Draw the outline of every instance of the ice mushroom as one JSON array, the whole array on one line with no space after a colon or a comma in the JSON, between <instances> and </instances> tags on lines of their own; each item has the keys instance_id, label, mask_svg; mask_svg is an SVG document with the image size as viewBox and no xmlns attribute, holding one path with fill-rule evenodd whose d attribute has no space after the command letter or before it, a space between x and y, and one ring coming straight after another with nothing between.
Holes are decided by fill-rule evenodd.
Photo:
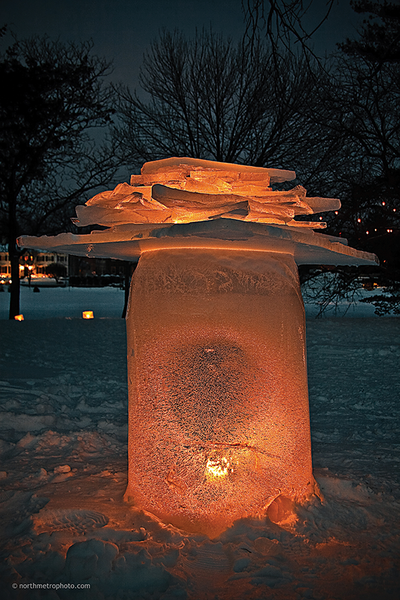
<instances>
[{"instance_id":1,"label":"ice mushroom","mask_svg":"<svg viewBox=\"0 0 400 600\"><path fill-rule=\"evenodd\" d=\"M313 231L326 225L320 221L295 220L299 216L340 209L339 199L307 197L306 190L299 185L287 191L274 191L270 185L296 179L293 171L230 164L187 158L172 158L145 163L139 175L133 175L130 184L122 183L112 191L102 192L77 209L77 226L102 225L108 228L83 235L67 233L52 237L20 237L19 245L80 255L131 260L140 257L132 282L127 316L129 407L129 461L126 500L181 529L217 536L239 518L264 515L270 507L305 501L316 491L312 471L305 343L305 318L297 268L298 264L377 264L376 256L347 247L345 240Z\"/></svg>"}]
</instances>

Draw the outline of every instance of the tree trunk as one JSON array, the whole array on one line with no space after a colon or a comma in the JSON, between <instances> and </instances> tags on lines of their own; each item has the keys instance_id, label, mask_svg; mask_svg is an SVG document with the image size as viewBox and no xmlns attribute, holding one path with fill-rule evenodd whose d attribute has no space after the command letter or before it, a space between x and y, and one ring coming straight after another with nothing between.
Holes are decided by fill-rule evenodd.
<instances>
[{"instance_id":1,"label":"tree trunk","mask_svg":"<svg viewBox=\"0 0 400 600\"><path fill-rule=\"evenodd\" d=\"M126 262L124 267L125 273L124 287L125 297L124 306L123 311L121 316L125 319L126 317L129 298L131 278L136 268L138 263Z\"/></svg>"}]
</instances>

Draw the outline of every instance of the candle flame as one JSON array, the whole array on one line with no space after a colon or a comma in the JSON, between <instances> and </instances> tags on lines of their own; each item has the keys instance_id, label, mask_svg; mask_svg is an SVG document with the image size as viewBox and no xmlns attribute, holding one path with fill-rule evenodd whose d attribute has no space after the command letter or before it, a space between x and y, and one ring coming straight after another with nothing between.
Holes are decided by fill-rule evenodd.
<instances>
[{"instance_id":1,"label":"candle flame","mask_svg":"<svg viewBox=\"0 0 400 600\"><path fill-rule=\"evenodd\" d=\"M209 458L206 465L206 476L207 480L219 479L227 476L229 472L232 472L231 464L226 457L219 458L215 457L213 458Z\"/></svg>"},{"instance_id":2,"label":"candle flame","mask_svg":"<svg viewBox=\"0 0 400 600\"><path fill-rule=\"evenodd\" d=\"M93 311L84 311L82 314L82 318L85 319L93 319L94 317Z\"/></svg>"}]
</instances>

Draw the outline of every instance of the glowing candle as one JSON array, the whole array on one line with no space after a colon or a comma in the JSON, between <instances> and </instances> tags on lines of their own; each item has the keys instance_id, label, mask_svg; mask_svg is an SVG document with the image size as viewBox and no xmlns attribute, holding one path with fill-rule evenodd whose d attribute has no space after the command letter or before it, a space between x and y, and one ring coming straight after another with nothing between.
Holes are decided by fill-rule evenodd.
<instances>
[{"instance_id":1,"label":"glowing candle","mask_svg":"<svg viewBox=\"0 0 400 600\"><path fill-rule=\"evenodd\" d=\"M23 314L18 314L20 315L15 315L14 319L18 321L23 321L24 319L24 318Z\"/></svg>"},{"instance_id":2,"label":"glowing candle","mask_svg":"<svg viewBox=\"0 0 400 600\"><path fill-rule=\"evenodd\" d=\"M94 318L94 314L93 311L84 311L82 314L82 318L85 319L92 319Z\"/></svg>"}]
</instances>

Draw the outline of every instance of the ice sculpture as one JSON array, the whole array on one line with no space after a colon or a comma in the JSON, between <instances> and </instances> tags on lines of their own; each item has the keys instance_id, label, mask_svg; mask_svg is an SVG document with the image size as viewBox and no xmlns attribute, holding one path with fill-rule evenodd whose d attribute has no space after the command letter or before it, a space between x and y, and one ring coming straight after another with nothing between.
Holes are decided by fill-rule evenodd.
<instances>
[{"instance_id":1,"label":"ice sculpture","mask_svg":"<svg viewBox=\"0 0 400 600\"><path fill-rule=\"evenodd\" d=\"M129 469L126 499L166 521L189 531L203 532L213 538L241 517L262 515L279 496L302 502L313 493L305 343L305 320L296 264L375 264L376 256L346 247L344 241L312 231L325 225L320 222L295 221L295 216L339 209L341 203L337 199L308 198L300 185L288 191L273 191L269 184L295 179L294 172L220 163L189 158L173 158L144 164L140 175L132 176L131 185L119 184L114 191L102 192L77 209L77 225L103 224L109 229L85 235L62 234L56 237L20 238L19 245L97 257L130 259L141 256L132 281L127 319L129 399Z\"/></svg>"}]
</instances>

